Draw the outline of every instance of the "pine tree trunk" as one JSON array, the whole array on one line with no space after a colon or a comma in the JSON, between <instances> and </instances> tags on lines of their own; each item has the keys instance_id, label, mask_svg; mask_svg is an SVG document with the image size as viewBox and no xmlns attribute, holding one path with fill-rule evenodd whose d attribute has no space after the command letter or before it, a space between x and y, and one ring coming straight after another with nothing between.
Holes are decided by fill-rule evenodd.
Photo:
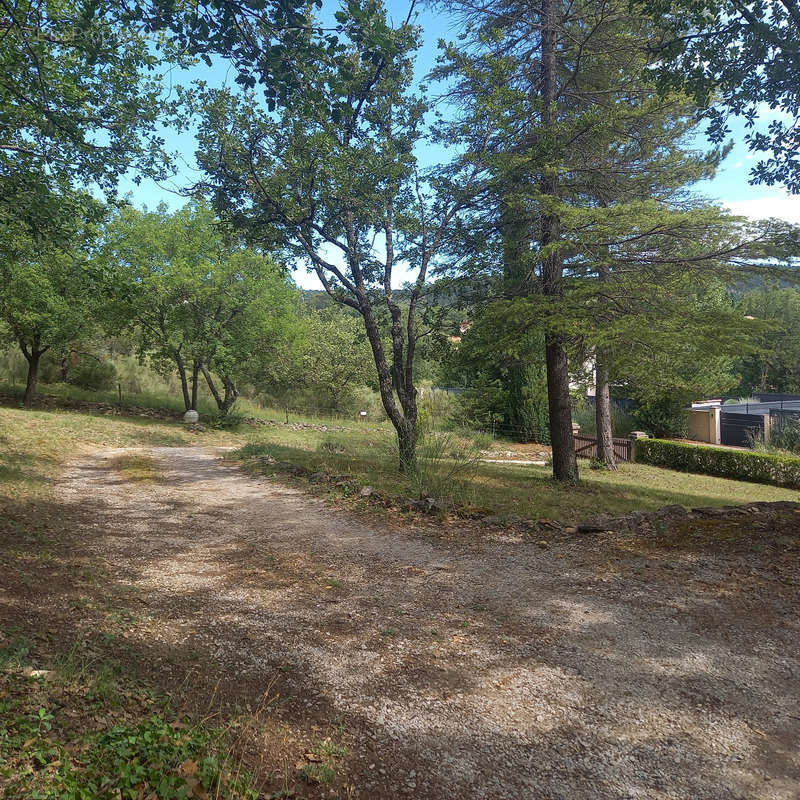
<instances>
[{"instance_id":1,"label":"pine tree trunk","mask_svg":"<svg viewBox=\"0 0 800 800\"><path fill-rule=\"evenodd\" d=\"M186 411L192 410L191 398L189 392L186 370L182 357L178 351L174 355L181 383L182 392L184 400L185 410Z\"/></svg>"},{"instance_id":2,"label":"pine tree trunk","mask_svg":"<svg viewBox=\"0 0 800 800\"><path fill-rule=\"evenodd\" d=\"M595 407L597 446L597 457L608 469L617 470L617 464L613 446L613 434L611 420L611 411L608 372L604 350L598 346L595 356Z\"/></svg>"},{"instance_id":3,"label":"pine tree trunk","mask_svg":"<svg viewBox=\"0 0 800 800\"><path fill-rule=\"evenodd\" d=\"M545 339L549 417L554 476L558 481L573 482L578 479L577 459L575 453L569 391L569 375L567 355L560 337L552 332L547 332ZM557 86L556 35L558 22L557 11L557 0L543 0L541 13L542 19L541 47L542 53L542 125L546 135L557 135L551 132L557 122L552 112L558 98ZM563 255L553 249L545 258L541 269L543 294L556 297L562 292ZM545 213L542 217L541 244L543 248L560 240L560 220L555 213ZM558 176L552 166L546 166L540 182L543 197L556 199L558 195Z\"/></svg>"},{"instance_id":4,"label":"pine tree trunk","mask_svg":"<svg viewBox=\"0 0 800 800\"><path fill-rule=\"evenodd\" d=\"M549 416L553 466L553 475L558 481L571 482L577 481L578 473L572 425L571 403L569 391L569 376L567 355L559 339L549 334L546 337L546 356Z\"/></svg>"}]
</instances>

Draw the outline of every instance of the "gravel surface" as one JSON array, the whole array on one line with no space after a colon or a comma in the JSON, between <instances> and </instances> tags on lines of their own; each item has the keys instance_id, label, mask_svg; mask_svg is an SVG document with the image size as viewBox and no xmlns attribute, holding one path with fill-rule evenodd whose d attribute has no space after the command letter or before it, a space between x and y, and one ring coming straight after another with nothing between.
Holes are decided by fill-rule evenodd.
<instances>
[{"instance_id":1,"label":"gravel surface","mask_svg":"<svg viewBox=\"0 0 800 800\"><path fill-rule=\"evenodd\" d=\"M179 649L211 676L263 693L278 688L285 701L312 717L344 720L352 733L349 796L367 798L483 798L492 800L605 798L787 800L800 798L798 604L796 571L786 580L785 563L774 549L685 547L621 536L574 537L527 543L513 537L449 529L447 536L371 522L287 486L247 476L211 448L152 448L164 479L155 483L133 483L113 469L114 457L129 451L107 450L72 464L58 490L61 502L95 506L85 543L90 552L112 566L119 585L139 593L146 610L126 636L145 654ZM780 530L796 569L797 517Z\"/></svg>"}]
</instances>

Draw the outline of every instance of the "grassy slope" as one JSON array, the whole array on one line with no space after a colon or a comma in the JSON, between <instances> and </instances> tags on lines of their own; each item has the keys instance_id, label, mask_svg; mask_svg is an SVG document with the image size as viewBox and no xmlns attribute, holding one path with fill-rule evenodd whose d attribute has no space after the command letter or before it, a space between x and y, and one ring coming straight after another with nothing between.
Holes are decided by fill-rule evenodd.
<instances>
[{"instance_id":1,"label":"grassy slope","mask_svg":"<svg viewBox=\"0 0 800 800\"><path fill-rule=\"evenodd\" d=\"M576 487L562 487L551 480L549 467L481 463L464 471L471 474L467 486L455 486L455 494L474 510L496 514L510 513L533 518L551 518L567 521L577 521L599 513L612 513L655 508L676 503L688 506L726 505L768 500L798 500L798 493L788 489L684 473L637 464L622 464L617 472L588 469L588 462L581 462L581 483ZM269 428L247 436L276 459L338 474L349 474L359 482L398 496L414 496L420 486L410 481L397 470L392 435L387 432L355 429L348 432L324 432L305 429ZM446 460L437 466L440 471L452 469L454 460ZM453 439L456 450L464 445ZM434 483L434 494L443 489Z\"/></svg>"},{"instance_id":2,"label":"grassy slope","mask_svg":"<svg viewBox=\"0 0 800 800\"><path fill-rule=\"evenodd\" d=\"M70 401L104 403L116 406L120 403L117 390L86 390L70 384L58 383L46 384L41 382L38 387L39 396L56 398ZM123 407L137 407L157 409L182 414L185 408L180 394L169 393L162 391L143 391L135 393L123 393L122 402ZM241 396L232 412L235 415L250 416L262 419L284 422L287 415L286 408L271 408ZM356 421L352 416L308 413L291 410L287 413L291 423L309 423L339 425L352 424ZM214 417L218 412L213 400L207 393L201 393L198 404L198 411L205 417ZM21 407L24 389L22 385L0 381L0 392L17 398ZM391 427L385 420L377 424L382 427Z\"/></svg>"},{"instance_id":3,"label":"grassy slope","mask_svg":"<svg viewBox=\"0 0 800 800\"><path fill-rule=\"evenodd\" d=\"M389 430L355 425L348 431L326 431L293 427L242 428L237 434L209 431L199 435L170 422L111 416L96 416L67 412L46 412L0 409L0 508L4 499L24 503L45 497L62 462L82 447L164 446L194 444L242 444L246 441L262 445L276 458L316 469L351 475L358 481L397 496L413 496L421 491L420 482L411 482L397 470L393 435ZM677 472L643 465L623 464L617 473L591 470L583 461L582 480L578 487L560 487L550 479L548 467L483 464L473 465L460 475L469 482L429 480L431 490L445 493L453 491L474 510L574 521L598 513L654 508L674 502L689 506L733 504L762 500L797 499L798 493L787 489ZM423 464L433 473L451 470L457 460L450 459L429 465L423 456ZM452 436L450 448L468 456L469 444Z\"/></svg>"}]
</instances>

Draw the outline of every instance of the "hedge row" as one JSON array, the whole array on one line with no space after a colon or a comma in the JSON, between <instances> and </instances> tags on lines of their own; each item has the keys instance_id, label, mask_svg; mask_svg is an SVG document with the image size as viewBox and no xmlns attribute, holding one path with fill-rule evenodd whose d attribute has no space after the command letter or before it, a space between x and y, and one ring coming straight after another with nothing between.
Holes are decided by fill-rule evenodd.
<instances>
[{"instance_id":1,"label":"hedge row","mask_svg":"<svg viewBox=\"0 0 800 800\"><path fill-rule=\"evenodd\" d=\"M771 484L793 488L800 488L800 458L775 455L742 450L725 449L656 439L642 439L636 441L636 461L681 471L705 474L745 481Z\"/></svg>"}]
</instances>

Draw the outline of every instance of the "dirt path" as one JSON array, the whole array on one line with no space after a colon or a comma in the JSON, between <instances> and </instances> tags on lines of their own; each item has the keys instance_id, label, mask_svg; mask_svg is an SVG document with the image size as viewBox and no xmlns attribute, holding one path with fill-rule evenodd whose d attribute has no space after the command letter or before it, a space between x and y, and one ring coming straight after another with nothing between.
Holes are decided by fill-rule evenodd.
<instances>
[{"instance_id":1,"label":"dirt path","mask_svg":"<svg viewBox=\"0 0 800 800\"><path fill-rule=\"evenodd\" d=\"M787 800L800 796L800 724L797 587L775 580L774 552L711 551L590 538L539 545L471 537L466 543L373 526L293 489L247 475L221 460L221 452L198 448L164 448L148 451L159 460L163 482L130 483L110 466L120 451L107 451L72 465L59 488L59 502L92 508L91 525L83 534L90 553L110 564L118 587L140 597L141 615L126 635L125 646L142 660L176 670L181 662L251 701L270 692L309 720L339 720L350 728L352 797L529 799L636 798ZM783 531L787 549L797 548L797 524Z\"/></svg>"}]
</instances>

